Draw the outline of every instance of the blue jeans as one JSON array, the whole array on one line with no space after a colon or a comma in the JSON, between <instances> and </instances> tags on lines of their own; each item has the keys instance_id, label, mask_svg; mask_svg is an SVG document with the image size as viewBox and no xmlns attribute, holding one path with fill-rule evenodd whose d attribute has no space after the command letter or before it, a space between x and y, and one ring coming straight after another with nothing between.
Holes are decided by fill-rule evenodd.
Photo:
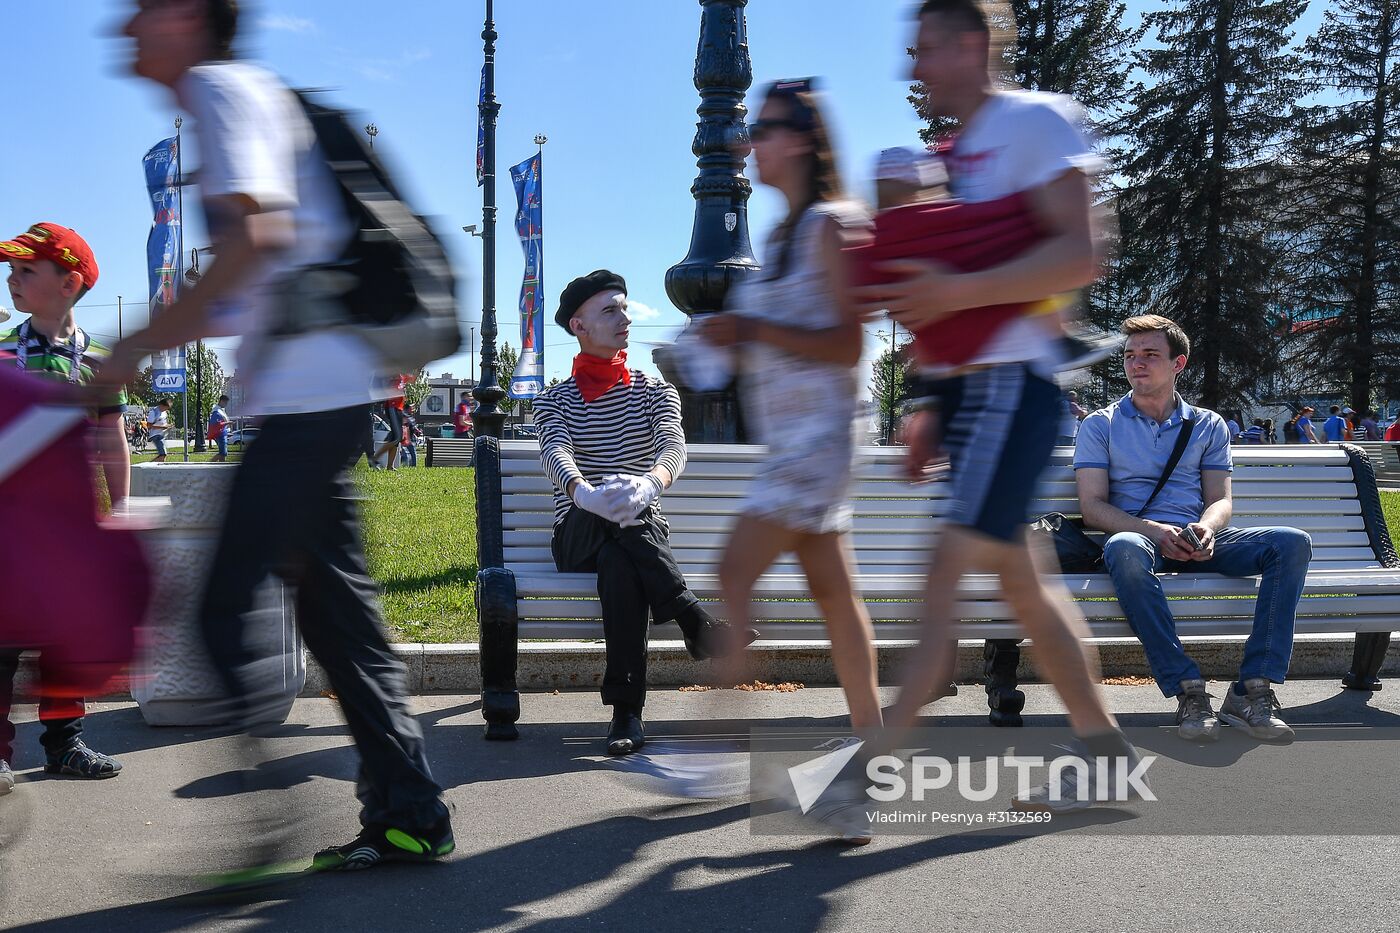
<instances>
[{"instance_id":1,"label":"blue jeans","mask_svg":"<svg viewBox=\"0 0 1400 933\"><path fill-rule=\"evenodd\" d=\"M216 441L220 456L226 458L227 454L227 432L223 432L216 436Z\"/></svg>"},{"instance_id":2,"label":"blue jeans","mask_svg":"<svg viewBox=\"0 0 1400 933\"><path fill-rule=\"evenodd\" d=\"M1130 532L1114 534L1105 542L1104 559L1126 618L1143 645L1150 668L1165 697L1181 694L1180 681L1201 678L1198 666L1186 655L1157 572L1212 572L1231 577L1261 576L1252 631L1246 642L1239 680L1263 677L1277 684L1285 681L1291 655L1297 609L1312 552L1311 539L1305 532L1285 526L1246 529L1228 528L1216 534L1215 555L1208 561L1182 562L1164 559L1155 543L1143 535Z\"/></svg>"},{"instance_id":3,"label":"blue jeans","mask_svg":"<svg viewBox=\"0 0 1400 933\"><path fill-rule=\"evenodd\" d=\"M167 455L165 444L165 439L163 435L153 435L150 438L155 448L157 455L163 457Z\"/></svg>"}]
</instances>

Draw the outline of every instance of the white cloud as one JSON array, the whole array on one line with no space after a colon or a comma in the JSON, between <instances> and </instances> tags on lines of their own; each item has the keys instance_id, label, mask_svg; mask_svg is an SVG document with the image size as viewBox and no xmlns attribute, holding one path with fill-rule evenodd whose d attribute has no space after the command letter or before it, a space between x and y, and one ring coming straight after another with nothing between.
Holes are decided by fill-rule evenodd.
<instances>
[{"instance_id":1,"label":"white cloud","mask_svg":"<svg viewBox=\"0 0 1400 933\"><path fill-rule=\"evenodd\" d=\"M356 65L356 70L367 79L380 82L396 82L399 78L399 73L404 69L431 59L433 55L430 49L405 50L396 58L378 58L363 60Z\"/></svg>"},{"instance_id":2,"label":"white cloud","mask_svg":"<svg viewBox=\"0 0 1400 933\"><path fill-rule=\"evenodd\" d=\"M283 14L273 14L263 18L262 25L269 29L280 31L296 33L312 33L317 31L317 26L312 20Z\"/></svg>"},{"instance_id":3,"label":"white cloud","mask_svg":"<svg viewBox=\"0 0 1400 933\"><path fill-rule=\"evenodd\" d=\"M657 318L661 315L660 311L643 303L629 299L628 304L628 315L634 321L648 321Z\"/></svg>"}]
</instances>

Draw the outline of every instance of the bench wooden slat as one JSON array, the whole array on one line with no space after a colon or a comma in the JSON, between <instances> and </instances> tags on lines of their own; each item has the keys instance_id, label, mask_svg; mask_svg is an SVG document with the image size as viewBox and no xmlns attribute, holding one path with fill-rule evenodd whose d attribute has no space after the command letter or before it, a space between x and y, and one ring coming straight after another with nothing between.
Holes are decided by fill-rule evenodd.
<instances>
[{"instance_id":1,"label":"bench wooden slat","mask_svg":"<svg viewBox=\"0 0 1400 933\"><path fill-rule=\"evenodd\" d=\"M1301 600L1297 617L1390 614L1400 607L1400 595L1322 596ZM1171 599L1172 613L1175 618L1224 618L1253 617L1254 601L1250 599ZM570 618L597 615L596 601L584 599L536 599L521 601L522 618ZM813 602L782 601L754 603L759 618L822 620L821 609ZM962 601L955 604L955 618L963 620L1015 620L1008 605L998 601ZM872 619L893 620L917 618L922 606L922 600L886 601L868 603ZM1121 607L1114 598L1102 601L1080 601L1078 607L1088 621L1123 619ZM722 603L706 602L707 608L718 617L725 617ZM583 610L590 602L594 607L591 612Z\"/></svg>"},{"instance_id":2,"label":"bench wooden slat","mask_svg":"<svg viewBox=\"0 0 1400 933\"><path fill-rule=\"evenodd\" d=\"M1236 527L1265 527L1284 523L1309 532L1320 531L1356 533L1358 543L1365 541L1364 523L1361 515L1292 516L1283 521L1277 516L1237 516L1232 520ZM728 539L729 524L711 520L691 525L680 525L672 520L671 546L723 547ZM906 548L910 542L908 534L937 535L925 526L910 532L901 533L898 529L887 528L871 530L858 527L852 537L852 543L858 555L868 548ZM506 528L503 541L507 547L520 546L549 547L552 536L551 526L547 523L531 528Z\"/></svg>"},{"instance_id":3,"label":"bench wooden slat","mask_svg":"<svg viewBox=\"0 0 1400 933\"><path fill-rule=\"evenodd\" d=\"M922 534L927 532L930 518L944 514L947 509L946 501L908 502L897 507L861 502L855 504L854 528L858 531L883 529L898 533ZM734 503L703 499L678 498L664 500L663 510L673 528L681 524L688 530L720 530L729 528L734 522ZM1269 500L1259 499L1240 504L1241 517L1324 515L1361 515L1360 501L1294 500ZM552 506L550 511L525 511L521 498L527 498L537 508L547 501L539 497L502 496L507 508L505 529L528 528L551 528L553 524ZM1073 500L1041 500L1032 503L1032 514L1068 510ZM1292 524L1276 519L1269 524Z\"/></svg>"},{"instance_id":4,"label":"bench wooden slat","mask_svg":"<svg viewBox=\"0 0 1400 933\"><path fill-rule=\"evenodd\" d=\"M582 622L521 620L519 637L545 639L602 639L602 625L594 621ZM1338 632L1382 632L1388 630L1386 619L1373 616L1299 618L1296 631L1300 634L1324 634ZM783 622L759 621L754 625L762 634L763 640L826 641L825 628L818 622ZM1182 620L1177 629L1182 636L1247 636L1251 630L1251 619L1187 619ZM956 637L968 639L1020 639L1025 634L1015 622L974 621L958 625ZM908 642L918 639L918 625L907 622L884 622L876 628L876 639L883 642ZM1103 621L1092 624L1093 638L1128 638L1136 637L1126 622ZM680 633L673 624L651 628L651 638L655 640L680 640Z\"/></svg>"},{"instance_id":5,"label":"bench wooden slat","mask_svg":"<svg viewBox=\"0 0 1400 933\"><path fill-rule=\"evenodd\" d=\"M1371 593L1400 594L1400 570L1325 570L1309 568L1304 587L1305 595L1349 594L1362 590ZM1252 596L1258 589L1257 578L1226 578L1211 574L1163 574L1163 591L1170 597ZM570 596L596 598L596 580L593 574L551 572L537 575L516 574L516 585L519 596ZM860 588L867 601L888 598L922 598L925 580L922 574L887 574L875 572L861 575ZM760 578L754 588L755 598L810 599L810 592L803 574L769 573ZM1116 594L1107 574L1061 576L1072 594L1080 598L1110 598ZM993 575L975 574L964 577L958 591L961 598L1000 599L1001 581ZM717 575L703 572L687 579L696 594L710 594L719 592Z\"/></svg>"},{"instance_id":6,"label":"bench wooden slat","mask_svg":"<svg viewBox=\"0 0 1400 933\"><path fill-rule=\"evenodd\" d=\"M1261 445L1231 447L1232 459L1236 465L1275 464L1285 466L1300 463L1311 465L1349 463L1345 452L1335 445ZM691 444L688 448L688 462L692 464L711 462L738 468L760 462L767 457L767 448L758 445ZM504 473L518 472L506 461L539 461L539 450L537 441L502 441L499 446ZM862 447L857 451L863 462L899 464L905 455L904 447ZM1072 461L1073 447L1059 447L1052 456L1052 464Z\"/></svg>"},{"instance_id":7,"label":"bench wooden slat","mask_svg":"<svg viewBox=\"0 0 1400 933\"><path fill-rule=\"evenodd\" d=\"M1314 559L1350 560L1374 562L1375 558L1363 536L1337 532L1325 532L1312 535ZM928 548L906 548L879 549L868 548L861 551L858 558L861 568L888 564L922 564L928 562ZM505 556L507 565L518 570L522 565L534 563L553 564L552 550L548 547L506 547ZM680 564L717 564L725 553L722 547L688 547L673 544L672 553ZM779 565L797 565L797 558L789 553L777 559Z\"/></svg>"},{"instance_id":8,"label":"bench wooden slat","mask_svg":"<svg viewBox=\"0 0 1400 933\"><path fill-rule=\"evenodd\" d=\"M1356 489L1348 471L1345 477L1339 476L1327 483L1242 480L1232 482L1232 494L1236 500L1286 498L1328 500L1356 498ZM946 498L946 488L938 484L912 485L902 480L892 481L863 480L853 483L850 494L855 499L886 499L911 501ZM683 476L662 497L663 508L676 497L735 499L743 496L746 486L731 479L699 479ZM542 474L535 476L510 476L502 479L502 494L519 497L534 495L552 502L553 484ZM1039 491L1041 498L1077 499L1077 486L1071 481L1042 482Z\"/></svg>"},{"instance_id":9,"label":"bench wooden slat","mask_svg":"<svg viewBox=\"0 0 1400 933\"><path fill-rule=\"evenodd\" d=\"M1352 478L1349 462L1343 460L1319 465L1294 464L1290 465L1236 463L1232 476L1238 481L1322 482L1336 481L1350 482ZM691 460L680 480L740 480L750 478L756 473L758 463L734 464ZM908 483L903 466L900 462L864 463L857 462L852 477L858 481ZM507 477L545 477L542 465L537 459L511 461L509 470L502 474ZM1075 472L1068 462L1050 464L1042 473L1042 480L1058 482L1074 482Z\"/></svg>"}]
</instances>

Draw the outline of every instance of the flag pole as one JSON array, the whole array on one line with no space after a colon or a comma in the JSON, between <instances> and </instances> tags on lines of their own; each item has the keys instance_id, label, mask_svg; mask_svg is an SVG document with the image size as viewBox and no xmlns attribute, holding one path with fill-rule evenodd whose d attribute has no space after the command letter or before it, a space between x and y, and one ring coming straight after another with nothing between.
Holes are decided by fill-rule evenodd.
<instances>
[{"instance_id":1,"label":"flag pole","mask_svg":"<svg viewBox=\"0 0 1400 933\"><path fill-rule=\"evenodd\" d=\"M178 114L174 122L176 130L176 156L177 178L176 186L177 202L177 235L176 266L171 290L176 296L182 287L183 275L183 188L181 128L184 120ZM190 456L189 445L189 397L187 353L187 344L184 353L186 361L184 390L182 394L182 461L188 463Z\"/></svg>"},{"instance_id":2,"label":"flag pole","mask_svg":"<svg viewBox=\"0 0 1400 933\"><path fill-rule=\"evenodd\" d=\"M497 438L502 436L505 416L498 406L505 394L499 385L496 341L497 333L495 285L496 269L496 129L500 106L495 97L495 43L498 36L494 24L493 0L485 0L486 18L481 35L484 43L484 99L479 105L484 138L482 179L483 183L483 307L481 319L481 367L480 378L472 393L479 405L475 420L480 426L478 433Z\"/></svg>"}]
</instances>

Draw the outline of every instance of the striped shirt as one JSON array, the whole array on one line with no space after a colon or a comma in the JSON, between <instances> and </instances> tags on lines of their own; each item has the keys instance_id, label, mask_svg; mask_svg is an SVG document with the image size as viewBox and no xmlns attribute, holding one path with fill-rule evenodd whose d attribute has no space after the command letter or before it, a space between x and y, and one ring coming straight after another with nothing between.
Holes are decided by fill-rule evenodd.
<instances>
[{"instance_id":1,"label":"striped shirt","mask_svg":"<svg viewBox=\"0 0 1400 933\"><path fill-rule=\"evenodd\" d=\"M25 356L25 371L43 374L54 379L87 385L111 354L108 348L79 328L75 331L76 343L71 339L53 343L25 322L0 336L0 365L15 366L18 356ZM125 389L118 389L110 403L96 410L98 416L123 412L127 403ZM76 356L78 369L77 380L71 379ZM20 340L25 339L22 355Z\"/></svg>"},{"instance_id":2,"label":"striped shirt","mask_svg":"<svg viewBox=\"0 0 1400 933\"><path fill-rule=\"evenodd\" d=\"M658 466L666 468L675 479L680 476L688 459L682 428L678 393L672 385L638 370L632 370L631 385L618 384L591 403L585 403L572 377L547 389L533 401L534 419L539 431L542 464L555 489L555 524L560 523L573 504L566 491L572 479L599 485L604 475L614 473L643 474ZM659 514L659 500L650 507Z\"/></svg>"}]
</instances>

